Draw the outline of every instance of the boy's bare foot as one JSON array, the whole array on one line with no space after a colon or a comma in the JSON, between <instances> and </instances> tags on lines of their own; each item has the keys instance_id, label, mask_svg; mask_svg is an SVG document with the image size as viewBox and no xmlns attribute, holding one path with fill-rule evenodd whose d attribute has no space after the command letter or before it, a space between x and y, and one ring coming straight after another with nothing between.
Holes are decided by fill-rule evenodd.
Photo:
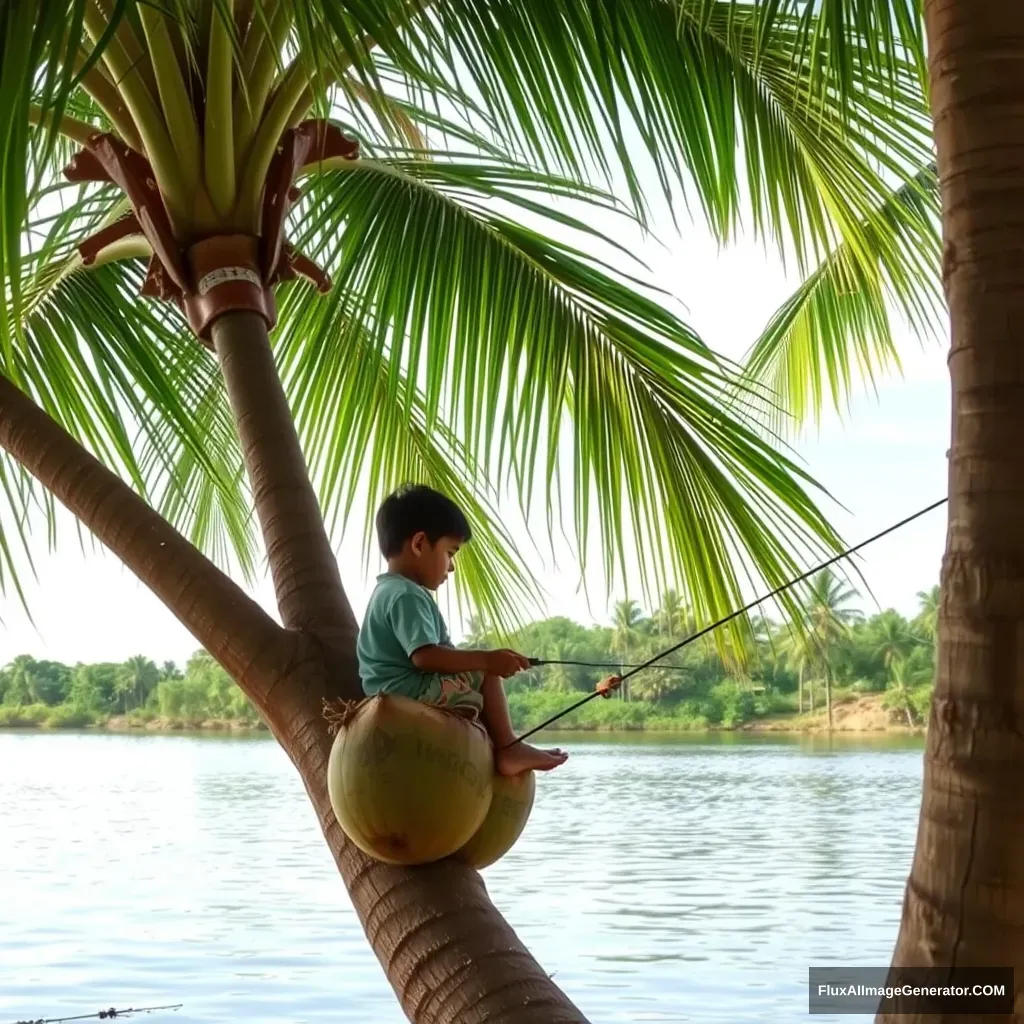
<instances>
[{"instance_id":1,"label":"boy's bare foot","mask_svg":"<svg viewBox=\"0 0 1024 1024\"><path fill-rule=\"evenodd\" d=\"M529 771L545 771L550 770L564 763L568 755L559 749L543 750L525 743L517 743L512 746L498 751L496 755L496 768L499 774L506 776L514 776Z\"/></svg>"}]
</instances>

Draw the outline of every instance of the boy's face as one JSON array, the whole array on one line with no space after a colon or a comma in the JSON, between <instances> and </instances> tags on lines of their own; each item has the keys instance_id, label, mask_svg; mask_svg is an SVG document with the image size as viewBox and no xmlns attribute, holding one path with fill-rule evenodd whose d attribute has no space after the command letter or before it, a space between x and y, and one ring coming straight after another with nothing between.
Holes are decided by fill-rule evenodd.
<instances>
[{"instance_id":1,"label":"boy's face","mask_svg":"<svg viewBox=\"0 0 1024 1024\"><path fill-rule=\"evenodd\" d=\"M424 533L419 533L413 537L410 543L412 553L415 557L419 582L430 590L437 590L455 570L455 557L462 545L461 539L449 537L442 537L435 544L431 544Z\"/></svg>"}]
</instances>

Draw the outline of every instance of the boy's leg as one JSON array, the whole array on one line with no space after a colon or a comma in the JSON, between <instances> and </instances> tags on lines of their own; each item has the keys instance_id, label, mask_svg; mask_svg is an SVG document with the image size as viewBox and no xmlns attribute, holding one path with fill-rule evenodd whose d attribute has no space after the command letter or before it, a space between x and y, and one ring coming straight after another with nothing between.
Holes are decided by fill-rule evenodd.
<instances>
[{"instance_id":1,"label":"boy's leg","mask_svg":"<svg viewBox=\"0 0 1024 1024\"><path fill-rule=\"evenodd\" d=\"M516 737L511 723L507 700L501 678L493 675L485 675L481 685L483 700L483 720L494 745L496 770L501 774L511 776L534 770L544 771L552 769L565 762L567 754L558 749L542 750L525 743L512 744Z\"/></svg>"},{"instance_id":2,"label":"boy's leg","mask_svg":"<svg viewBox=\"0 0 1024 1024\"><path fill-rule=\"evenodd\" d=\"M483 720L497 751L503 748L515 741L515 734L511 721L508 705L501 678L494 675L484 675L481 687L483 698Z\"/></svg>"}]
</instances>

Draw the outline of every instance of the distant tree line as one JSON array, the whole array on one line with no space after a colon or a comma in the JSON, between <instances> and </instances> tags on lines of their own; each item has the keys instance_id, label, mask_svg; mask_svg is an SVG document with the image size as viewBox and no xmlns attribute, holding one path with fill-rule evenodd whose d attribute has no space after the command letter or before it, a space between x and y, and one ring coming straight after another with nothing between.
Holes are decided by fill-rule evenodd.
<instances>
[{"instance_id":1,"label":"distant tree line","mask_svg":"<svg viewBox=\"0 0 1024 1024\"><path fill-rule=\"evenodd\" d=\"M858 591L827 569L814 577L806 593L800 622L779 623L758 615L748 618L743 650L721 649L709 634L627 681L618 699L672 707L683 703L697 709L710 724L749 717L757 699L768 710L812 711L825 706L830 716L832 690L885 693L884 704L901 715L910 726L925 720L933 679L939 588L918 592L918 613L910 620L891 608L867 618L857 606ZM561 616L531 623L510 640L522 653L545 660L615 665L642 663L702 628L675 590L663 594L658 608L648 615L634 599L618 602L610 625L585 627ZM598 670L570 665L541 666L508 681L509 694L542 691L570 693L592 690ZM499 642L479 621L471 620L464 646L491 646Z\"/></svg>"},{"instance_id":2,"label":"distant tree line","mask_svg":"<svg viewBox=\"0 0 1024 1024\"><path fill-rule=\"evenodd\" d=\"M20 655L0 671L0 725L43 725L72 727L97 723L119 714L143 722L158 718L180 725L196 725L210 721L230 721L261 725L258 713L228 675L205 650L199 650L188 661L183 672L171 661L159 666L141 654L121 663L77 664L73 666Z\"/></svg>"},{"instance_id":3,"label":"distant tree line","mask_svg":"<svg viewBox=\"0 0 1024 1024\"><path fill-rule=\"evenodd\" d=\"M866 618L856 605L858 591L827 570L811 581L800 623L778 623L758 615L748 620L743 650L719 649L710 637L703 638L628 681L614 702L625 706L592 708L572 721L584 727L641 727L656 717L683 727L734 725L762 714L830 708L833 690L884 693L883 703L909 725L921 724L926 716L933 677L939 587L919 593L919 612L910 620L890 609ZM142 723L156 719L183 726L223 720L259 726L259 716L242 693L206 651L197 651L180 671L174 663L159 665L140 655L121 663L67 665L20 655L0 670L0 725L86 726L119 715ZM597 678L623 664L642 662L696 631L698 623L675 591L667 591L650 615L634 600L619 601L609 625L585 627L563 616L531 622L510 640L522 653L547 660L599 664L608 669L566 664L538 667L513 678L506 684L517 728L534 724L579 693L591 691ZM463 647L505 644L473 618Z\"/></svg>"}]
</instances>

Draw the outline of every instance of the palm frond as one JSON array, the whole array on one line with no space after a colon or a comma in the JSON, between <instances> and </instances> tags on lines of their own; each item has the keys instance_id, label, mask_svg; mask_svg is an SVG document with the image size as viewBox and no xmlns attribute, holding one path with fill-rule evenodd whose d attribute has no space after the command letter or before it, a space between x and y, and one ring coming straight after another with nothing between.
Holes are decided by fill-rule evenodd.
<instances>
[{"instance_id":1,"label":"palm frond","mask_svg":"<svg viewBox=\"0 0 1024 1024\"><path fill-rule=\"evenodd\" d=\"M893 55L905 58L915 68L922 86L927 82L927 67L922 10L919 0L752 0L762 18L766 30L770 30L771 21L780 14L799 18L803 49L826 55L829 66L835 69L840 84L848 85L859 61L864 62L883 80L891 74ZM751 0L734 0L734 6L740 9L750 7Z\"/></svg>"},{"instance_id":2,"label":"palm frond","mask_svg":"<svg viewBox=\"0 0 1024 1024\"><path fill-rule=\"evenodd\" d=\"M486 526L501 487L515 487L528 516L540 494L550 527L562 497L584 566L592 540L599 544L609 584L635 562L645 585L677 577L702 622L740 604L742 573L777 584L798 570L801 553L834 551L839 543L810 497L814 482L764 440L757 401L735 390L735 377L651 288L597 258L613 244L563 205L582 202L609 215L619 205L588 183L599 180L625 194L642 224L653 192L698 208L716 236L728 240L748 207L756 230L805 267L842 248L849 278L875 306L879 273L897 281L907 245L876 224L892 188L930 159L931 145L920 73L919 20L909 0L822 0L817 6L790 0L635 0L253 0L254 19L286 14L280 78L268 101L285 124L307 92L321 115L334 99L371 158L313 182L297 210L296 242L332 269L336 292L321 301L304 284L286 287L278 346L314 470L332 516L345 523L359 479L377 496L405 476L431 479L466 502L484 541L464 564L473 595L503 616L533 588L506 530ZM7 127L0 151L0 367L207 550L252 566L256 548L230 417L210 357L184 335L174 314L137 299L139 265L81 272L72 250L86 229L112 214L110 191L69 189L69 209L42 212L68 151L53 128L64 113L104 128L108 118L76 86L98 54L81 63L82 18L92 0L11 0L0 8L0 117ZM223 0L171 0L167 12L185 26L206 25L229 9ZM122 19L142 39L139 0L106 0L113 17L98 52ZM201 31L173 59L208 68ZM477 150L474 158L454 158L425 135ZM8 473L5 486L21 501L30 500L23 481ZM244 40L232 31L231 61L245 60ZM396 139L415 145L407 160L394 154Z\"/></svg>"},{"instance_id":3,"label":"palm frond","mask_svg":"<svg viewBox=\"0 0 1024 1024\"><path fill-rule=\"evenodd\" d=\"M331 534L347 529L357 501L364 505L363 545L368 560L373 539L373 516L380 501L400 484L411 481L427 484L451 496L467 513L475 541L462 550L454 580L461 609L473 607L510 626L517 624L528 606L537 607L540 595L537 583L496 510L497 498L482 472L449 428L437 420L428 425L424 399L403 375L395 379L392 367L382 354L343 290L335 289L327 300L318 299L307 286L292 288L282 301L282 325L274 340L283 376Z\"/></svg>"},{"instance_id":4,"label":"palm frond","mask_svg":"<svg viewBox=\"0 0 1024 1024\"><path fill-rule=\"evenodd\" d=\"M59 116L73 86L73 67L67 58L69 31L82 32L82 17L86 1L36 0L11 0L0 7L0 120L5 129L0 135L0 283L0 342L9 355L11 340L9 332L14 319L7 311L9 305L19 306L19 268L22 233L31 204L29 175L31 146L30 113L33 103L42 99L44 107L54 116ZM46 130L51 146L57 137L56 126Z\"/></svg>"},{"instance_id":5,"label":"palm frond","mask_svg":"<svg viewBox=\"0 0 1024 1024\"><path fill-rule=\"evenodd\" d=\"M708 224L720 238L730 237L745 201L751 203L755 229L794 246L798 254L831 248L835 234L845 235L888 192L887 178L925 164L930 151L927 106L913 59L899 52L885 53L885 76L876 66L881 60L878 40L860 38L856 23L816 37L818 45L804 45L810 28L819 31L794 4L734 4L728 0L642 0L628 4L605 0L584 4L576 0L492 0L484 6L472 0L434 0L402 30L400 41L374 50L374 67L396 69L409 93L429 91L436 80L452 82L486 112L493 135L512 154L583 181L596 172L608 183L623 183L639 215L646 211L651 179L669 200L694 194ZM841 63L830 44L842 38Z\"/></svg>"},{"instance_id":6,"label":"palm frond","mask_svg":"<svg viewBox=\"0 0 1024 1024\"><path fill-rule=\"evenodd\" d=\"M22 256L20 280L24 318L20 325L6 324L13 345L0 361L1 369L94 454L169 517L171 522L222 566L239 565L249 581L254 578L256 549L248 502L240 486L239 458L232 420L220 406L211 415L207 399L215 362L190 336L181 317L169 307L138 298L145 268L136 261L84 269L72 244L81 236L73 230L107 218L113 202L87 195L48 221L49 229L37 249ZM216 542L215 537L229 537L230 547Z\"/></svg>"},{"instance_id":7,"label":"palm frond","mask_svg":"<svg viewBox=\"0 0 1024 1024\"><path fill-rule=\"evenodd\" d=\"M841 412L857 384L865 378L873 383L881 372L900 365L890 310L898 309L918 336L936 335L941 328L944 307L940 276L941 249L937 177L934 165L924 168L897 189L862 226L867 252L857 252L850 244L840 244L774 314L746 357L746 376L769 391L770 425L779 432L813 417L817 421L828 403Z\"/></svg>"},{"instance_id":8,"label":"palm frond","mask_svg":"<svg viewBox=\"0 0 1024 1024\"><path fill-rule=\"evenodd\" d=\"M839 543L804 489L814 483L794 464L769 447L739 412L723 410L731 375L687 326L631 279L584 253L611 243L583 221L558 210L551 196L584 200L608 210L615 204L568 181L512 165L435 159L363 162L308 182L301 247L326 263L335 279L334 293L318 307L297 313L303 326L286 328L308 361L330 345L344 318L351 318L372 342L372 351L385 363L390 413L433 433L444 423L472 462L501 487L512 483L529 517L535 492L543 492L549 522L560 502L571 508L576 550L585 567L592 534L596 532L608 584L635 559L644 585L664 590L667 574L677 577L703 621L724 614L741 603L736 559L775 585L796 572L795 551L834 549ZM582 239L577 249L521 222L525 215ZM310 450L327 451L331 418L319 407ZM414 405L405 383L413 379L422 387L424 406ZM357 387L335 375L337 389ZM497 208L516 209L516 221Z\"/></svg>"}]
</instances>

